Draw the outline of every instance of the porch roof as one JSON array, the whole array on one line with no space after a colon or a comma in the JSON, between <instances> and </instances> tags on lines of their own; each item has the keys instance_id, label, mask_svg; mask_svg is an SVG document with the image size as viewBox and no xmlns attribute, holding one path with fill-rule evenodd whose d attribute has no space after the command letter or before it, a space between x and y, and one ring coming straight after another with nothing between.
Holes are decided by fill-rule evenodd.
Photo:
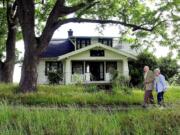
<instances>
[{"instance_id":1,"label":"porch roof","mask_svg":"<svg viewBox=\"0 0 180 135\"><path fill-rule=\"evenodd\" d=\"M136 56L130 53L120 50L118 50L114 48L108 46L98 43L97 44L91 45L88 46L75 51L73 51L64 55L58 57L58 60L62 60L69 57L73 56L77 54L81 54L79 53L92 49L96 47L102 48L113 52L117 54L122 55L128 58L130 58L136 60L137 59Z\"/></svg>"}]
</instances>

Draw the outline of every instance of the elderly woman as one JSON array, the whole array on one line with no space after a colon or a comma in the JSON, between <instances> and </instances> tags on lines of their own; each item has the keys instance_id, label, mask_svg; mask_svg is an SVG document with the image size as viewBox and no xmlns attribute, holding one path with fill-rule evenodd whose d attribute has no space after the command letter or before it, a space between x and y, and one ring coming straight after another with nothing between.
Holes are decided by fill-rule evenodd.
<instances>
[{"instance_id":1,"label":"elderly woman","mask_svg":"<svg viewBox=\"0 0 180 135\"><path fill-rule=\"evenodd\" d=\"M159 105L162 105L164 100L164 93L167 89L167 85L165 79L165 77L160 73L160 69L155 69L155 74L154 87L157 93L157 100Z\"/></svg>"}]
</instances>

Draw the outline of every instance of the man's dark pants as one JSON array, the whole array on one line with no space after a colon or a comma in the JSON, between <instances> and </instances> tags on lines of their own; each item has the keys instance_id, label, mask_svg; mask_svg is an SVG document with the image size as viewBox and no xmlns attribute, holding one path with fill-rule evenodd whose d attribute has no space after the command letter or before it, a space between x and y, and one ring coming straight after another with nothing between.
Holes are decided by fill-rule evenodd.
<instances>
[{"instance_id":1,"label":"man's dark pants","mask_svg":"<svg viewBox=\"0 0 180 135\"><path fill-rule=\"evenodd\" d=\"M147 90L145 91L144 100L144 104L148 104L149 103L153 104L154 102L153 93L152 95L152 90Z\"/></svg>"}]
</instances>

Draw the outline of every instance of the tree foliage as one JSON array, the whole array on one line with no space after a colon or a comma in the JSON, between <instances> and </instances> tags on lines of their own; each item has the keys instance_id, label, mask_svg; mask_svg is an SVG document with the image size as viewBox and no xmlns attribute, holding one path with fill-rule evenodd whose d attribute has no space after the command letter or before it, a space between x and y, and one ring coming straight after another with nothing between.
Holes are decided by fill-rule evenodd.
<instances>
[{"instance_id":1,"label":"tree foliage","mask_svg":"<svg viewBox=\"0 0 180 135\"><path fill-rule=\"evenodd\" d=\"M147 65L148 66L150 67L150 70L154 71L155 68L159 68L161 71L161 72L165 77L167 81L172 80L171 78L175 75L179 74L178 73L178 70L179 66L177 62L177 59L171 57L173 56L169 55L165 57L158 58L150 52L145 51L141 53L138 56L136 61L131 61L130 60L129 65L131 80L131 84L135 86L142 86L143 80L144 79L143 72L143 67Z\"/></svg>"},{"instance_id":2,"label":"tree foliage","mask_svg":"<svg viewBox=\"0 0 180 135\"><path fill-rule=\"evenodd\" d=\"M142 86L143 80L144 74L143 76L144 71L143 70L144 66L147 66L145 65L149 66L150 70L153 70L158 67L158 61L156 57L151 53L146 50L145 51L139 54L136 61L132 60L134 61L129 61L130 76L131 78L130 83L135 86Z\"/></svg>"},{"instance_id":3,"label":"tree foliage","mask_svg":"<svg viewBox=\"0 0 180 135\"><path fill-rule=\"evenodd\" d=\"M174 75L178 73L179 66L177 62L177 59L174 59L170 56L172 55L167 55L169 56L159 58L158 67L160 68L161 72L165 77L167 80L168 80L174 76Z\"/></svg>"},{"instance_id":4,"label":"tree foliage","mask_svg":"<svg viewBox=\"0 0 180 135\"><path fill-rule=\"evenodd\" d=\"M5 47L7 36L7 29L6 14L6 10L2 7L0 7L0 59L4 58L4 53L3 55L5 48Z\"/></svg>"}]
</instances>

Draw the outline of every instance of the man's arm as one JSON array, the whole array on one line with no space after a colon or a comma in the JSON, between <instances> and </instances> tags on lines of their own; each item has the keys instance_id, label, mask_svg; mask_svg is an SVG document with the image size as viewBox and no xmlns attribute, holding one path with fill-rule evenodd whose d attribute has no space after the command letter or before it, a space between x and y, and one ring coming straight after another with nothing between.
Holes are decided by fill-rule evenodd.
<instances>
[{"instance_id":1,"label":"man's arm","mask_svg":"<svg viewBox=\"0 0 180 135\"><path fill-rule=\"evenodd\" d=\"M154 75L152 71L149 72L149 76L148 79L144 82L147 83L152 83L154 80Z\"/></svg>"}]
</instances>

